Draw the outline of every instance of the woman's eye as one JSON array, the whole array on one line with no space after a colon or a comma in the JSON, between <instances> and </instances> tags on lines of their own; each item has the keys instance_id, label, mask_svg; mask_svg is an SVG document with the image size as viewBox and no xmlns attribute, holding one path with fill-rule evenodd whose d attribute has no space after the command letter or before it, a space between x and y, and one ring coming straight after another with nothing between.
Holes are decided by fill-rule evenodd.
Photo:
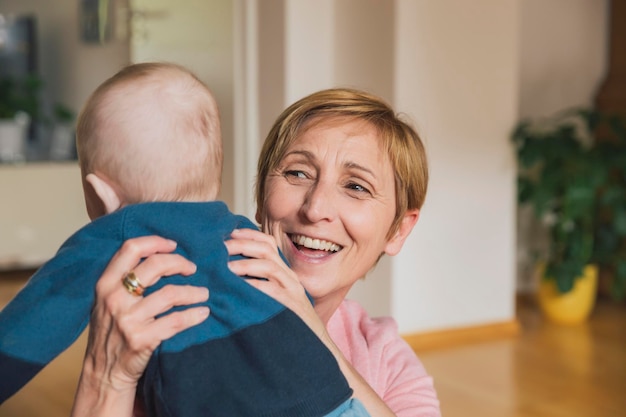
<instances>
[{"instance_id":1,"label":"woman's eye","mask_svg":"<svg viewBox=\"0 0 626 417\"><path fill-rule=\"evenodd\" d=\"M293 170L288 170L284 172L284 175L288 177L292 177L304 179L307 177L303 171Z\"/></svg>"},{"instance_id":2,"label":"woman's eye","mask_svg":"<svg viewBox=\"0 0 626 417\"><path fill-rule=\"evenodd\" d=\"M371 194L369 190L363 186L359 184L355 183L350 183L346 185L348 186L346 187L352 190L356 191L360 193L366 193Z\"/></svg>"}]
</instances>

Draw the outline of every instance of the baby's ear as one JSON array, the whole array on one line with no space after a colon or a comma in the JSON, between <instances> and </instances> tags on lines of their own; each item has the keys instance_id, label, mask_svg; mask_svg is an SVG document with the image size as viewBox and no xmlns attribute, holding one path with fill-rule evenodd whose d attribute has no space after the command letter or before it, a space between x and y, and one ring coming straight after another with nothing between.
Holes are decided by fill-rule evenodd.
<instances>
[{"instance_id":1,"label":"baby's ear","mask_svg":"<svg viewBox=\"0 0 626 417\"><path fill-rule=\"evenodd\" d=\"M108 182L94 174L90 173L85 177L85 181L90 184L105 209L106 214L110 214L120 208L121 204L121 200L118 194L112 186Z\"/></svg>"}]
</instances>

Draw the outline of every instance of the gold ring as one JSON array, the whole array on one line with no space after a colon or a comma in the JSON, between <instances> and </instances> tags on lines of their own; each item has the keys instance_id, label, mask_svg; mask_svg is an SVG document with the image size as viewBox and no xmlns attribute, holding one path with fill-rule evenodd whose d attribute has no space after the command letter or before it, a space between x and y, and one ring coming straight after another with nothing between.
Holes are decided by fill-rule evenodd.
<instances>
[{"instance_id":1,"label":"gold ring","mask_svg":"<svg viewBox=\"0 0 626 417\"><path fill-rule=\"evenodd\" d=\"M132 294L136 296L141 296L144 292L145 288L136 276L132 270L122 278L122 282L127 291Z\"/></svg>"}]
</instances>

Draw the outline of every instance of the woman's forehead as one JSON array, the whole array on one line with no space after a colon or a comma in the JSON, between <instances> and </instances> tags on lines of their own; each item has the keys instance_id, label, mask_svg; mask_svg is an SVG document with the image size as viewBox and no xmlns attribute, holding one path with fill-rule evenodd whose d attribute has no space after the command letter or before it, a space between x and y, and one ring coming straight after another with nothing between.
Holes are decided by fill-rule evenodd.
<instances>
[{"instance_id":1,"label":"woman's forehead","mask_svg":"<svg viewBox=\"0 0 626 417\"><path fill-rule=\"evenodd\" d=\"M313 116L306 120L298 130L296 137L296 139L300 137L307 132L313 129L326 129L336 127L342 127L349 126L356 130L361 130L376 129L375 125L366 119L355 115L345 115L323 114Z\"/></svg>"},{"instance_id":2,"label":"woman's forehead","mask_svg":"<svg viewBox=\"0 0 626 417\"><path fill-rule=\"evenodd\" d=\"M355 117L344 116L324 117L318 116L307 121L298 131L288 146L288 150L301 145L306 141L327 139L332 143L337 143L352 142L367 139L373 144L377 144L377 147L381 147L382 139L376 126L370 122L361 118Z\"/></svg>"},{"instance_id":3,"label":"woman's forehead","mask_svg":"<svg viewBox=\"0 0 626 417\"><path fill-rule=\"evenodd\" d=\"M378 131L374 125L361 119L351 118L344 118L340 121L335 118L329 121L324 120L314 124L302 130L287 148L283 158L293 155L299 155L307 159L326 159L342 165L366 166L375 164L379 167L384 167L390 164L389 155L383 151L383 144Z\"/></svg>"}]
</instances>

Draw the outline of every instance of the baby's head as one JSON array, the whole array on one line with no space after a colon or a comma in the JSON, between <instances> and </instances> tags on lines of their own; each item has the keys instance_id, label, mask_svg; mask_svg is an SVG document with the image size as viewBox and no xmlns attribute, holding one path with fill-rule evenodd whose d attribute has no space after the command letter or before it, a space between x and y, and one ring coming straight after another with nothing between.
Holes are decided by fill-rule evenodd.
<instances>
[{"instance_id":1,"label":"baby's head","mask_svg":"<svg viewBox=\"0 0 626 417\"><path fill-rule=\"evenodd\" d=\"M129 204L153 201L210 201L216 198L220 188L222 165L222 145L218 109L211 91L188 70L175 64L161 63L143 63L128 66L99 86L90 97L78 117L76 135L78 153L88 214L92 219Z\"/></svg>"}]
</instances>

